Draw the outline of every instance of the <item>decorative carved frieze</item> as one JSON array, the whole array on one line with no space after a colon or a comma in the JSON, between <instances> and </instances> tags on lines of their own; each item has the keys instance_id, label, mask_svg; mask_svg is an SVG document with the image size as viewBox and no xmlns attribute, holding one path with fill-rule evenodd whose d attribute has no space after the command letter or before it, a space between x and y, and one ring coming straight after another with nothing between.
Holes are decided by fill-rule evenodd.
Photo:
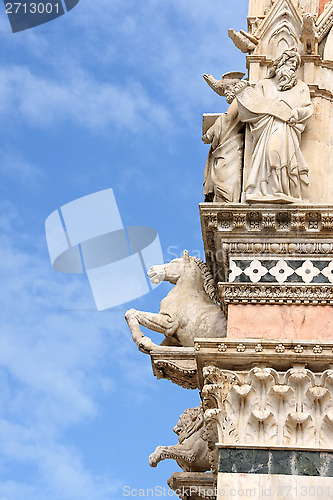
<instances>
[{"instance_id":1,"label":"decorative carved frieze","mask_svg":"<svg viewBox=\"0 0 333 500\"><path fill-rule=\"evenodd\" d=\"M323 230L333 230L333 213L323 213L322 216L322 226Z\"/></svg>"},{"instance_id":2,"label":"decorative carved frieze","mask_svg":"<svg viewBox=\"0 0 333 500\"><path fill-rule=\"evenodd\" d=\"M213 270L216 281L244 282L301 283L333 283L333 206L314 207L310 205L288 206L272 208L260 205L255 207L233 204L227 205L206 203L200 205L203 237L207 261ZM216 215L216 224L213 230L210 224L212 213Z\"/></svg>"},{"instance_id":3,"label":"decorative carved frieze","mask_svg":"<svg viewBox=\"0 0 333 500\"><path fill-rule=\"evenodd\" d=\"M236 339L231 339L225 338L223 343L217 339L199 339L195 342L200 344L200 351L196 353L196 358L198 369L198 376L199 388L201 389L205 383L203 376L203 369L207 366L213 365L218 368L228 371L224 374L229 376L233 370L238 369L252 368L257 365L264 363L278 371L287 371L295 363L306 365L312 372L324 372L333 367L333 341L319 341L280 339L275 340L250 338Z\"/></svg>"},{"instance_id":4,"label":"decorative carved frieze","mask_svg":"<svg viewBox=\"0 0 333 500\"><path fill-rule=\"evenodd\" d=\"M317 21L317 33L320 41L326 36L331 29L333 25L333 7L332 5L328 7L330 8L325 9Z\"/></svg>"},{"instance_id":5,"label":"decorative carved frieze","mask_svg":"<svg viewBox=\"0 0 333 500\"><path fill-rule=\"evenodd\" d=\"M287 207L282 210L275 208L259 207L254 211L252 207L236 204L230 204L229 205L204 203L200 207L204 228L216 228L220 231L239 231L243 229L250 231L284 231L294 233L294 232L305 231L309 232L327 230L333 228L333 216L332 207L327 206L318 209L318 207L301 205ZM224 221L228 221L227 225Z\"/></svg>"},{"instance_id":6,"label":"decorative carved frieze","mask_svg":"<svg viewBox=\"0 0 333 500\"><path fill-rule=\"evenodd\" d=\"M209 214L210 213L206 214L206 219L207 227L211 229L216 229L218 226L217 218L217 214L213 213Z\"/></svg>"},{"instance_id":7,"label":"decorative carved frieze","mask_svg":"<svg viewBox=\"0 0 333 500\"><path fill-rule=\"evenodd\" d=\"M195 389L198 387L197 374L197 368L195 360L194 349L184 348L175 350L172 352L168 352L162 349L161 350L155 349L150 353L153 371L153 374L159 379L166 379L186 389Z\"/></svg>"},{"instance_id":8,"label":"decorative carved frieze","mask_svg":"<svg viewBox=\"0 0 333 500\"><path fill-rule=\"evenodd\" d=\"M248 303L255 304L300 304L323 305L333 305L333 285L302 284L286 283L282 285L269 283L262 284L248 283L219 283L218 287L219 291L220 300L226 313L228 304Z\"/></svg>"},{"instance_id":9,"label":"decorative carved frieze","mask_svg":"<svg viewBox=\"0 0 333 500\"><path fill-rule=\"evenodd\" d=\"M306 228L305 223L306 217L305 219L305 214L299 214L295 213L297 214L291 214L291 230L300 231L304 231Z\"/></svg>"},{"instance_id":10,"label":"decorative carved frieze","mask_svg":"<svg viewBox=\"0 0 333 500\"><path fill-rule=\"evenodd\" d=\"M247 222L246 213L234 213L233 216L233 228L236 229L247 229Z\"/></svg>"},{"instance_id":11,"label":"decorative carved frieze","mask_svg":"<svg viewBox=\"0 0 333 500\"><path fill-rule=\"evenodd\" d=\"M257 365L248 370L240 371L221 369L214 366L203 367L204 386L202 392L203 404L206 410L205 415L206 420L216 422L221 444L255 445L262 446L305 447L319 449L333 450L333 372L331 368L319 373L315 373L302 364L296 363L286 371L278 371L266 365ZM299 348L298 353L303 352Z\"/></svg>"},{"instance_id":12,"label":"decorative carved frieze","mask_svg":"<svg viewBox=\"0 0 333 500\"><path fill-rule=\"evenodd\" d=\"M262 216L262 229L265 230L273 230L273 232L276 228L276 226L275 219L276 221L275 214L269 213L263 213ZM260 230L260 225L259 228Z\"/></svg>"},{"instance_id":13,"label":"decorative carved frieze","mask_svg":"<svg viewBox=\"0 0 333 500\"><path fill-rule=\"evenodd\" d=\"M255 254L255 255L262 254L270 254L274 257L279 254L287 254L295 256L302 255L320 254L325 255L333 253L333 243L327 242L323 243L318 241L314 241L310 243L304 241L288 243L289 242L269 242L265 241L256 243L243 241L241 240L240 242L230 241L229 246L229 251L231 255Z\"/></svg>"}]
</instances>

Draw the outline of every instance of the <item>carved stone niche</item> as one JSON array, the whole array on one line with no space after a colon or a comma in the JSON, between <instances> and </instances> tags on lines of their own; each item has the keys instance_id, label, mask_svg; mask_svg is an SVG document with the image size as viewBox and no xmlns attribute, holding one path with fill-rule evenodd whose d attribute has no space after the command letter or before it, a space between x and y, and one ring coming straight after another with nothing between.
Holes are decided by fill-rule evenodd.
<instances>
[{"instance_id":1,"label":"carved stone niche","mask_svg":"<svg viewBox=\"0 0 333 500\"><path fill-rule=\"evenodd\" d=\"M216 500L217 496L217 485L216 478L210 473L182 473L176 472L169 478L168 483L169 487L183 500L200 500L204 499L209 500Z\"/></svg>"}]
</instances>

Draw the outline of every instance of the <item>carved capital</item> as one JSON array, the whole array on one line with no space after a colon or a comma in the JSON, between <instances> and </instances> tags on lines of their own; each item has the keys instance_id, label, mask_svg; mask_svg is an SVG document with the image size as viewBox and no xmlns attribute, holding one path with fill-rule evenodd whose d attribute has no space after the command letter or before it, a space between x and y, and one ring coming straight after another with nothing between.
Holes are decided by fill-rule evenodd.
<instances>
[{"instance_id":1,"label":"carved capital","mask_svg":"<svg viewBox=\"0 0 333 500\"><path fill-rule=\"evenodd\" d=\"M319 373L309 370L304 363L295 364L285 371L279 371L267 365L259 364L245 371L235 371L209 366L203 369L204 385L202 392L206 409L205 416L206 420L214 420L217 424L220 444L234 444L249 446L275 446L308 448L333 450L333 369L328 369Z\"/></svg>"}]
</instances>

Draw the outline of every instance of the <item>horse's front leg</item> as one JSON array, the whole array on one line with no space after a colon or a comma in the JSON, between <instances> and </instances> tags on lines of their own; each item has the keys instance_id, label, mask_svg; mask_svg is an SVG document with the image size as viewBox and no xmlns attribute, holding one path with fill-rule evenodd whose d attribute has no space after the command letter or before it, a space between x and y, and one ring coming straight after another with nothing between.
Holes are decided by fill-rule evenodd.
<instances>
[{"instance_id":1,"label":"horse's front leg","mask_svg":"<svg viewBox=\"0 0 333 500\"><path fill-rule=\"evenodd\" d=\"M150 352L155 345L149 337L144 336L140 328L141 320L142 316L144 313L135 309L131 309L126 312L125 317L129 327L132 334L132 338L138 347L142 352Z\"/></svg>"},{"instance_id":2,"label":"horse's front leg","mask_svg":"<svg viewBox=\"0 0 333 500\"><path fill-rule=\"evenodd\" d=\"M178 323L172 320L168 315L159 313L153 313L138 311L134 309L131 309L125 313L125 317L131 331L133 339L141 351L146 352L150 352L155 347L159 347L148 337L144 336L140 329L140 325L157 332L162 333L166 336L171 336L177 331Z\"/></svg>"}]
</instances>

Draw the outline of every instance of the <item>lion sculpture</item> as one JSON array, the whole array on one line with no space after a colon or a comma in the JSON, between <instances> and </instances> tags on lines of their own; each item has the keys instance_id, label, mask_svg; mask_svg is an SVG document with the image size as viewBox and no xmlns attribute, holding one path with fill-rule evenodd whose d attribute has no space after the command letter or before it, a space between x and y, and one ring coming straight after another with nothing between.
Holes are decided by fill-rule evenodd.
<instances>
[{"instance_id":1,"label":"lion sculpture","mask_svg":"<svg viewBox=\"0 0 333 500\"><path fill-rule=\"evenodd\" d=\"M158 446L154 452L150 455L149 460L150 466L156 467L159 462L166 459L174 459L184 472L205 472L210 470L210 451L205 436L205 430L204 413L203 408L200 406L193 408L187 409L180 417L177 424L173 430L178 436L178 444L171 446Z\"/></svg>"}]
</instances>

